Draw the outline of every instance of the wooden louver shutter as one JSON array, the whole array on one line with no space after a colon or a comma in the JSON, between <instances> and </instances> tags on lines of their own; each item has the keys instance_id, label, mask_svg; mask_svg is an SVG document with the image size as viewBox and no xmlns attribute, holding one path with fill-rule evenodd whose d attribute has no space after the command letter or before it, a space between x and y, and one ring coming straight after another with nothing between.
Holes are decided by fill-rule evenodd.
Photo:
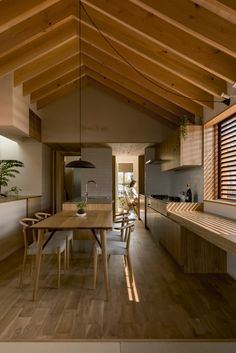
<instances>
[{"instance_id":1,"label":"wooden louver shutter","mask_svg":"<svg viewBox=\"0 0 236 353\"><path fill-rule=\"evenodd\" d=\"M223 121L219 125L219 196L221 199L236 200L236 115L235 115Z\"/></svg>"}]
</instances>

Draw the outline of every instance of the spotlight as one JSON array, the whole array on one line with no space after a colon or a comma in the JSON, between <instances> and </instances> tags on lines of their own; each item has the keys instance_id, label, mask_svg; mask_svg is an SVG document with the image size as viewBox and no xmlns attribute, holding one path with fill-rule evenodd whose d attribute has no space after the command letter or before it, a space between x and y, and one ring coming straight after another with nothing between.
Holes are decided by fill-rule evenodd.
<instances>
[{"instance_id":1,"label":"spotlight","mask_svg":"<svg viewBox=\"0 0 236 353\"><path fill-rule=\"evenodd\" d=\"M229 98L225 99L221 102L228 106L230 105L231 101L231 99Z\"/></svg>"}]
</instances>

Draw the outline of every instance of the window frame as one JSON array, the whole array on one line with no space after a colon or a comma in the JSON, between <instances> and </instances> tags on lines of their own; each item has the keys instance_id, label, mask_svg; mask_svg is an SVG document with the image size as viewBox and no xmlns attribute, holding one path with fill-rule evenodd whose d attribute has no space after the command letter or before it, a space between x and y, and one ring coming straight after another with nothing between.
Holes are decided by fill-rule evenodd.
<instances>
[{"instance_id":1,"label":"window frame","mask_svg":"<svg viewBox=\"0 0 236 353\"><path fill-rule=\"evenodd\" d=\"M236 115L235 113L230 116L224 119L217 124L218 126L218 199L224 201L235 202L236 204L236 188L235 191L235 197L231 198L232 197L223 197L222 194L222 173L221 169L222 161L222 125L226 123L231 120L236 123ZM236 183L236 150L233 153L233 160L235 157L235 167L235 171L234 169L235 175L234 177L235 181L235 185ZM236 124L235 126L235 131L236 129ZM235 138L235 143L236 141L236 136ZM236 145L235 144L235 149L236 149ZM230 191L230 188L227 189ZM236 130L235 133L236 135Z\"/></svg>"}]
</instances>

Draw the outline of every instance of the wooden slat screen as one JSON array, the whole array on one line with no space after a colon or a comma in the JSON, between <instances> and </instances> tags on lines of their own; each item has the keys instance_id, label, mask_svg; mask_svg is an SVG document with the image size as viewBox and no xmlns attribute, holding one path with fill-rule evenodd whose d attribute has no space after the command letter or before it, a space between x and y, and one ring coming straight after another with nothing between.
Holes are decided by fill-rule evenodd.
<instances>
[{"instance_id":1,"label":"wooden slat screen","mask_svg":"<svg viewBox=\"0 0 236 353\"><path fill-rule=\"evenodd\" d=\"M219 125L219 198L223 199L232 200L236 200L236 115L234 115L229 118L223 121Z\"/></svg>"}]
</instances>

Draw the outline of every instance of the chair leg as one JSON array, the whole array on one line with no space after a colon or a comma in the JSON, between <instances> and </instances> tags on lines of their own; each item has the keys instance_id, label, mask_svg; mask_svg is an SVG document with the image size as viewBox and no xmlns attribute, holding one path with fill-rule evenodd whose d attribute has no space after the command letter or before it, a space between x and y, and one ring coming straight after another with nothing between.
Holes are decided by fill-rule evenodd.
<instances>
[{"instance_id":1,"label":"chair leg","mask_svg":"<svg viewBox=\"0 0 236 353\"><path fill-rule=\"evenodd\" d=\"M66 252L67 266L68 271L69 270L70 262L69 264L70 258L70 249L69 240L67 236L66 239Z\"/></svg>"},{"instance_id":2,"label":"chair leg","mask_svg":"<svg viewBox=\"0 0 236 353\"><path fill-rule=\"evenodd\" d=\"M23 284L25 271L26 263L27 254L25 250L24 252L23 261L21 273L20 278L20 288L22 288Z\"/></svg>"},{"instance_id":3,"label":"chair leg","mask_svg":"<svg viewBox=\"0 0 236 353\"><path fill-rule=\"evenodd\" d=\"M61 268L61 254L59 249L57 253L58 261L58 286L57 286L59 290L60 286L60 282Z\"/></svg>"},{"instance_id":4,"label":"chair leg","mask_svg":"<svg viewBox=\"0 0 236 353\"><path fill-rule=\"evenodd\" d=\"M133 274L131 262L130 257L128 254L127 256L125 256L126 258L128 269L130 279L130 283L133 284Z\"/></svg>"},{"instance_id":5,"label":"chair leg","mask_svg":"<svg viewBox=\"0 0 236 353\"><path fill-rule=\"evenodd\" d=\"M97 274L98 256L95 252L94 254L94 273L93 284L93 288L96 289Z\"/></svg>"},{"instance_id":6,"label":"chair leg","mask_svg":"<svg viewBox=\"0 0 236 353\"><path fill-rule=\"evenodd\" d=\"M64 275L66 273L67 267L67 254L65 250L64 253L64 262L63 260L64 264Z\"/></svg>"},{"instance_id":7,"label":"chair leg","mask_svg":"<svg viewBox=\"0 0 236 353\"><path fill-rule=\"evenodd\" d=\"M72 259L73 255L73 237L70 241L70 259Z\"/></svg>"}]
</instances>

